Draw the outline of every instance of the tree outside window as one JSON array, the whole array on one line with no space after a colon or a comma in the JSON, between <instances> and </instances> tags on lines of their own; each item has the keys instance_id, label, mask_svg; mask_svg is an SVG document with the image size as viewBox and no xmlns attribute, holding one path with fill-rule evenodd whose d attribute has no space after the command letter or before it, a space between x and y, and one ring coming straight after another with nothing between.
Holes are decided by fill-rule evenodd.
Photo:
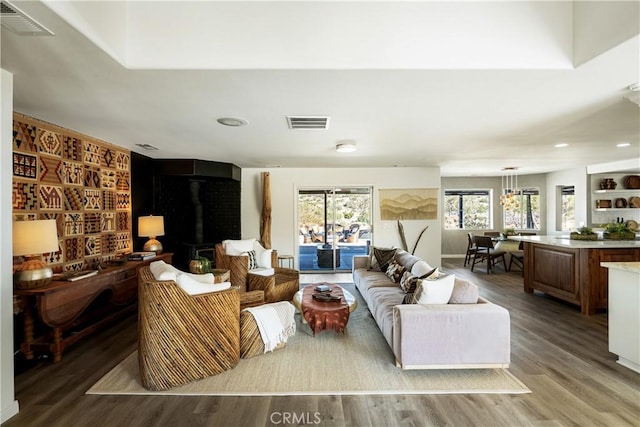
<instances>
[{"instance_id":1,"label":"tree outside window","mask_svg":"<svg viewBox=\"0 0 640 427\"><path fill-rule=\"evenodd\" d=\"M459 229L478 230L491 228L491 190L445 190L444 201L444 207L445 229Z\"/></svg>"},{"instance_id":2,"label":"tree outside window","mask_svg":"<svg viewBox=\"0 0 640 427\"><path fill-rule=\"evenodd\" d=\"M540 197L538 188L521 188L514 196L517 202L518 208L503 209L504 213L504 228L510 228L524 230L540 230Z\"/></svg>"}]
</instances>

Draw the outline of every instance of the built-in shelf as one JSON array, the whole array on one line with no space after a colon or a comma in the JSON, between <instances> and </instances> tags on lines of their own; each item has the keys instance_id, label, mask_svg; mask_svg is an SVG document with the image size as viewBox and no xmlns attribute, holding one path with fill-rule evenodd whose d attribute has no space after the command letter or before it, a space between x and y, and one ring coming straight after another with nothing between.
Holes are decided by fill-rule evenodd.
<instances>
[{"instance_id":1,"label":"built-in shelf","mask_svg":"<svg viewBox=\"0 0 640 427\"><path fill-rule=\"evenodd\" d=\"M640 208L632 208L626 207L628 208L595 208L594 210L599 212L614 211L639 211L640 209Z\"/></svg>"},{"instance_id":2,"label":"built-in shelf","mask_svg":"<svg viewBox=\"0 0 640 427\"><path fill-rule=\"evenodd\" d=\"M592 192L601 194L606 193L624 193L635 192L640 193L640 189L617 189L613 190L595 190Z\"/></svg>"}]
</instances>

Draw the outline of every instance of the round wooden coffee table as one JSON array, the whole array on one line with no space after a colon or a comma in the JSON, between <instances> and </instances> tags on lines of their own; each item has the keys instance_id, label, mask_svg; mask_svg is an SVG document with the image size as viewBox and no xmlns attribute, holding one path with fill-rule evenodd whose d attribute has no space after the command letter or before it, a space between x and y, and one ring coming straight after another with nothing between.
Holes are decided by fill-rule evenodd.
<instances>
[{"instance_id":1,"label":"round wooden coffee table","mask_svg":"<svg viewBox=\"0 0 640 427\"><path fill-rule=\"evenodd\" d=\"M358 304L356 298L352 294L342 287L340 287L347 303L349 307L349 313L353 312L357 307ZM306 286L298 291L293 298L293 304L300 313L302 313L302 297L304 289L308 287L314 287L318 284L312 284ZM301 316L302 322L306 324L304 317L305 316Z\"/></svg>"}]
</instances>

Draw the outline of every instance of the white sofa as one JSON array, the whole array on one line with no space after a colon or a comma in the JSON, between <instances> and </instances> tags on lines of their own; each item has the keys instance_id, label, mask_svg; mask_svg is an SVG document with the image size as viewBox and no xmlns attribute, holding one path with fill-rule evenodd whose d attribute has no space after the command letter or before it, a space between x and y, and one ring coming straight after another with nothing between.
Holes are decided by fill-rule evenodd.
<instances>
[{"instance_id":1,"label":"white sofa","mask_svg":"<svg viewBox=\"0 0 640 427\"><path fill-rule=\"evenodd\" d=\"M397 366L403 369L495 368L504 368L510 365L510 316L507 310L479 296L476 303L458 304L454 303L425 305L417 304L402 304L406 293L382 271L371 271L369 256L354 256L352 275L356 287L363 297L377 324L394 354ZM417 277L433 269L424 261L398 248L395 259ZM455 289L467 287L469 282L456 278Z\"/></svg>"}]
</instances>

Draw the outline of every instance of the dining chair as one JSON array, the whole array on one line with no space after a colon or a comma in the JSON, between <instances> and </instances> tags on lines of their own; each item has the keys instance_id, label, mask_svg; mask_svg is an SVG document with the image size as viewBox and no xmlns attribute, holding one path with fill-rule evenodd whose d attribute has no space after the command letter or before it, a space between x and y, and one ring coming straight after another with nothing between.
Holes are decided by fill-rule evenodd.
<instances>
[{"instance_id":1,"label":"dining chair","mask_svg":"<svg viewBox=\"0 0 640 427\"><path fill-rule=\"evenodd\" d=\"M501 233L500 232L486 231L488 232L484 232L484 236L494 237L500 237L501 235Z\"/></svg>"},{"instance_id":2,"label":"dining chair","mask_svg":"<svg viewBox=\"0 0 640 427\"><path fill-rule=\"evenodd\" d=\"M472 258L475 254L477 248L474 241L474 237L472 233L467 233L468 239L468 244L465 257L464 265L466 268L466 264L471 262Z\"/></svg>"},{"instance_id":3,"label":"dining chair","mask_svg":"<svg viewBox=\"0 0 640 427\"><path fill-rule=\"evenodd\" d=\"M510 257L510 263L509 261L508 271L511 271L512 265L514 264L520 268L522 276L524 276L524 258L523 243L524 242L520 241L518 247L518 251L509 251ZM519 235L522 236L530 236L538 234L534 232L520 232Z\"/></svg>"},{"instance_id":4,"label":"dining chair","mask_svg":"<svg viewBox=\"0 0 640 427\"><path fill-rule=\"evenodd\" d=\"M524 276L524 259L523 242L521 241L518 246L518 250L509 252L510 256L510 260L507 271L511 271L513 263L514 264L519 267L523 276Z\"/></svg>"},{"instance_id":5,"label":"dining chair","mask_svg":"<svg viewBox=\"0 0 640 427\"><path fill-rule=\"evenodd\" d=\"M472 261L471 270L473 273L473 269L476 264L486 261L487 269L487 273L490 273L495 265L501 263L507 272L507 267L505 257L506 252L501 250L495 250L491 236L474 236L474 240L477 248Z\"/></svg>"}]
</instances>

